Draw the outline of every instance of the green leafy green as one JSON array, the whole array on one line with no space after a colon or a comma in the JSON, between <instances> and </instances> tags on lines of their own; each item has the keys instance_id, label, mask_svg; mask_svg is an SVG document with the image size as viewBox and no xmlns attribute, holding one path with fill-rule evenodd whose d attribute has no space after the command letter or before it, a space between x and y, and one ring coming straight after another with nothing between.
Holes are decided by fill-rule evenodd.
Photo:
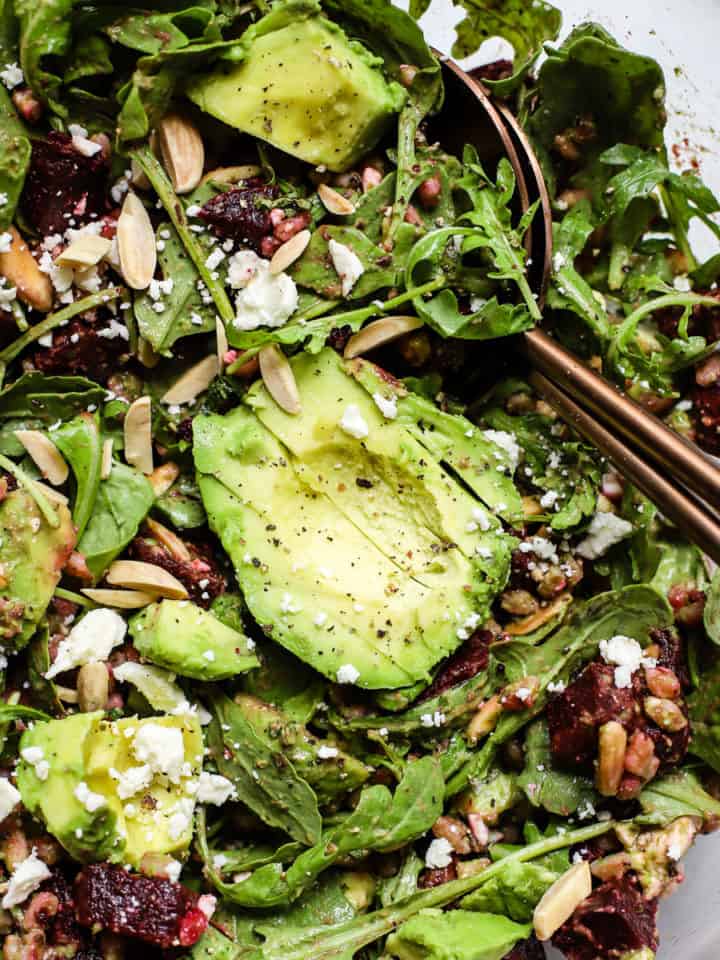
<instances>
[{"instance_id":1,"label":"green leafy green","mask_svg":"<svg viewBox=\"0 0 720 960\"><path fill-rule=\"evenodd\" d=\"M18 117L9 95L4 87L0 87L0 192L7 198L0 208L0 231L5 231L12 223L30 162L31 146L23 124ZM8 53L8 62L13 59L12 54ZM0 44L0 50L4 51L4 46ZM3 5L7 4L8 0L3 0Z\"/></svg>"},{"instance_id":2,"label":"green leafy green","mask_svg":"<svg viewBox=\"0 0 720 960\"><path fill-rule=\"evenodd\" d=\"M716 654L701 673L699 684L687 699L690 715L692 734L689 749L694 755L700 758L717 772L720 773L720 659Z\"/></svg>"},{"instance_id":3,"label":"green leafy green","mask_svg":"<svg viewBox=\"0 0 720 960\"><path fill-rule=\"evenodd\" d=\"M468 946L472 944L472 960L502 960L518 941L526 939L533 930L530 924L517 924L503 915L495 915L489 912L473 914L460 911L445 911L429 909L420 912L401 926L388 939L384 953L389 957L402 959L412 956L418 960L443 960L448 957L470 956Z\"/></svg>"},{"instance_id":4,"label":"green leafy green","mask_svg":"<svg viewBox=\"0 0 720 960\"><path fill-rule=\"evenodd\" d=\"M50 104L53 110L61 116L67 116L67 108L60 96L61 77L45 67L47 59L61 57L69 50L72 27L72 0L43 0L39 3L28 0L15 0L15 10L19 24L19 47L20 63L27 82L41 99Z\"/></svg>"},{"instance_id":5,"label":"green leafy green","mask_svg":"<svg viewBox=\"0 0 720 960\"><path fill-rule=\"evenodd\" d=\"M689 769L683 769L653 780L641 791L638 800L643 810L643 815L635 820L640 823L667 824L679 817L691 816L714 821L720 814L720 802L713 798L703 787L697 775Z\"/></svg>"},{"instance_id":6,"label":"green leafy green","mask_svg":"<svg viewBox=\"0 0 720 960\"><path fill-rule=\"evenodd\" d=\"M85 413L64 424L57 430L53 432L52 439L71 466L74 474L76 487L73 505L73 521L77 531L77 537L81 538L93 514L100 481L102 462L102 439L99 428L97 416L90 413Z\"/></svg>"},{"instance_id":7,"label":"green leafy green","mask_svg":"<svg viewBox=\"0 0 720 960\"><path fill-rule=\"evenodd\" d=\"M706 633L713 643L720 645L720 570L716 570L713 576L709 589L707 593L703 619Z\"/></svg>"},{"instance_id":8,"label":"green leafy green","mask_svg":"<svg viewBox=\"0 0 720 960\"><path fill-rule=\"evenodd\" d=\"M105 390L91 381L81 377L45 375L39 372L30 372L24 374L17 380L0 391L0 420L30 419L45 426L55 425L85 411L92 404L99 405L104 400Z\"/></svg>"},{"instance_id":9,"label":"green leafy green","mask_svg":"<svg viewBox=\"0 0 720 960\"><path fill-rule=\"evenodd\" d=\"M592 810L592 802L597 796L590 780L581 775L575 775L557 769L553 766L548 727L544 721L537 721L529 728L525 742L525 766L516 783L522 788L531 804L536 807L542 807L550 813L565 817L575 813L581 808Z\"/></svg>"},{"instance_id":10,"label":"green leafy green","mask_svg":"<svg viewBox=\"0 0 720 960\"><path fill-rule=\"evenodd\" d=\"M503 914L520 923L530 921L535 907L545 892L558 878L560 874L542 863L535 862L527 863L511 862L504 871L499 873L476 891L463 899L462 904L463 909Z\"/></svg>"}]
</instances>

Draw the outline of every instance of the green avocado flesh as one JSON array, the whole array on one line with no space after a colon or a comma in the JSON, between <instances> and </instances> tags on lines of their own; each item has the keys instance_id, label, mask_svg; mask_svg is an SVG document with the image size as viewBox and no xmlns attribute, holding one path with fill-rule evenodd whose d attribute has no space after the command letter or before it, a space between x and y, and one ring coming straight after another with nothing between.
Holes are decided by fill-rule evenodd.
<instances>
[{"instance_id":1,"label":"green avocado flesh","mask_svg":"<svg viewBox=\"0 0 720 960\"><path fill-rule=\"evenodd\" d=\"M145 853L174 854L186 852L192 838L192 812L194 804L184 786L198 776L202 765L203 743L199 722L194 715L153 717L146 719L131 717L116 721L105 720L103 712L94 712L36 724L22 735L20 754L33 747L40 749L49 769L45 778L38 777L38 766L22 758L17 768L17 785L26 809L44 821L47 828L74 858L82 862L109 860L138 866ZM118 776L140 765L132 752L132 733L149 724L180 729L182 733L186 770L177 784L160 775L154 776L148 787L129 797L120 797ZM83 800L84 786L98 798L97 809ZM180 804L185 816L178 827L172 819Z\"/></svg>"},{"instance_id":2,"label":"green avocado flesh","mask_svg":"<svg viewBox=\"0 0 720 960\"><path fill-rule=\"evenodd\" d=\"M340 27L317 15L272 29L278 18L271 14L247 32L247 54L240 64L224 64L208 75L193 80L187 91L190 98L203 110L227 124L268 142L283 151L315 165L324 165L335 172L346 169L374 147L384 132L391 117L400 109L405 96L403 88L386 80L380 69L381 61L358 43L349 40Z\"/></svg>"},{"instance_id":3,"label":"green avocado flesh","mask_svg":"<svg viewBox=\"0 0 720 960\"><path fill-rule=\"evenodd\" d=\"M253 616L271 637L330 679L352 679L368 689L405 687L428 677L432 667L456 648L488 614L492 600L506 582L514 539L504 533L496 517L447 469L407 423L385 418L372 398L333 350L314 356L300 354L291 361L303 408L299 416L285 414L258 381L242 406L223 416L197 417L194 423L194 454L201 492L210 522L233 561L244 598ZM343 430L340 422L353 404L368 427L368 436L360 441ZM487 467L497 475L497 459ZM482 530L474 520L480 512Z\"/></svg>"}]
</instances>

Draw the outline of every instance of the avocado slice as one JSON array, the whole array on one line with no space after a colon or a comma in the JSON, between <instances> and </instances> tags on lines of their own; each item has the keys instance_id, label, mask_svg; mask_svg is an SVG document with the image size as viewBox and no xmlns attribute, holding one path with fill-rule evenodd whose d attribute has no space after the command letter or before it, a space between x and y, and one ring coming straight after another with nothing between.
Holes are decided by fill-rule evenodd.
<instances>
[{"instance_id":1,"label":"avocado slice","mask_svg":"<svg viewBox=\"0 0 720 960\"><path fill-rule=\"evenodd\" d=\"M190 602L165 599L149 605L129 621L129 630L136 648L144 658L179 675L200 680L215 680L227 678L259 666L259 661L251 651L252 642L243 634L227 626L209 612Z\"/></svg>"},{"instance_id":2,"label":"avocado slice","mask_svg":"<svg viewBox=\"0 0 720 960\"><path fill-rule=\"evenodd\" d=\"M74 858L82 862L108 861L127 863L137 867L145 853L176 854L186 852L192 838L193 796L185 787L198 776L202 766L203 742L198 718L193 714L144 718L131 717L115 721L106 720L102 711L39 723L24 732L20 742L20 761L17 768L17 785L26 809L44 821L47 828ZM133 752L134 736L151 725L179 730L182 734L184 770L177 783L158 773L153 774L151 781L134 795L122 795L122 776L142 765ZM47 771L40 770L39 757L47 764Z\"/></svg>"},{"instance_id":3,"label":"avocado slice","mask_svg":"<svg viewBox=\"0 0 720 960\"><path fill-rule=\"evenodd\" d=\"M247 30L240 41L244 56L241 63L224 61L212 72L191 80L186 94L202 109L227 124L266 141L281 150L315 165L324 165L332 171L344 171L375 146L387 128L390 118L399 111L407 95L401 85L387 80L381 71L382 61L357 41L350 40L339 26L321 16L319 5L311 2L290 3L270 13Z\"/></svg>"},{"instance_id":4,"label":"avocado slice","mask_svg":"<svg viewBox=\"0 0 720 960\"><path fill-rule=\"evenodd\" d=\"M34 632L51 599L65 564L75 545L76 535L70 511L64 504L53 504L59 521L57 527L51 527L43 516L34 498L24 488L18 488L6 496L0 503L0 528L2 532L2 562L0 566L0 645L20 649L25 646Z\"/></svg>"},{"instance_id":5,"label":"avocado slice","mask_svg":"<svg viewBox=\"0 0 720 960\"><path fill-rule=\"evenodd\" d=\"M407 687L419 680L428 681L432 667L452 651L488 616L491 602L506 582L514 538L504 533L497 518L397 420L386 419L334 351L327 349L315 356L300 354L290 360L302 402L302 414L293 417L280 409L259 381L248 393L245 404L224 416L198 416L194 422L194 454L201 491L210 522L232 559L249 610L270 636L327 677L371 689ZM360 441L340 427L350 406L366 425L369 435Z\"/></svg>"}]
</instances>

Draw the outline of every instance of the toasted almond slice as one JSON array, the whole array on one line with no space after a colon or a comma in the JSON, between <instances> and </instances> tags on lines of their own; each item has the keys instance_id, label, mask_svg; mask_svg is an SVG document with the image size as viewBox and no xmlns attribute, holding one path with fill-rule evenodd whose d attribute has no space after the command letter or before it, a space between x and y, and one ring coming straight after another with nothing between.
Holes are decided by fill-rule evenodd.
<instances>
[{"instance_id":1,"label":"toasted almond slice","mask_svg":"<svg viewBox=\"0 0 720 960\"><path fill-rule=\"evenodd\" d=\"M56 505L68 505L69 499L65 495L41 482L36 480L34 482L44 496L52 503Z\"/></svg>"},{"instance_id":2,"label":"toasted almond slice","mask_svg":"<svg viewBox=\"0 0 720 960\"><path fill-rule=\"evenodd\" d=\"M502 629L509 634L521 636L535 631L557 615L571 603L573 597L567 592L562 592L552 602L523 618L511 622Z\"/></svg>"},{"instance_id":3,"label":"toasted almond slice","mask_svg":"<svg viewBox=\"0 0 720 960\"><path fill-rule=\"evenodd\" d=\"M166 392L161 398L162 403L173 405L190 403L206 390L218 373L218 357L214 354L206 357L187 370Z\"/></svg>"},{"instance_id":4,"label":"toasted almond slice","mask_svg":"<svg viewBox=\"0 0 720 960\"><path fill-rule=\"evenodd\" d=\"M62 251L55 260L56 264L78 268L85 268L96 265L110 252L112 244L109 239L95 235L82 235Z\"/></svg>"},{"instance_id":5,"label":"toasted almond slice","mask_svg":"<svg viewBox=\"0 0 720 960\"><path fill-rule=\"evenodd\" d=\"M302 230L296 234L278 248L270 261L270 274L280 274L301 257L310 242L311 234L310 230Z\"/></svg>"},{"instance_id":6,"label":"toasted almond slice","mask_svg":"<svg viewBox=\"0 0 720 960\"><path fill-rule=\"evenodd\" d=\"M287 359L279 347L275 344L271 344L262 348L259 353L259 365L262 378L266 388L278 405L289 414L299 414L301 410L301 403L298 389L292 369Z\"/></svg>"},{"instance_id":7,"label":"toasted almond slice","mask_svg":"<svg viewBox=\"0 0 720 960\"><path fill-rule=\"evenodd\" d=\"M185 599L189 596L182 583L160 566L139 561L125 560L113 562L106 575L107 582L114 586L124 587L132 590L136 590L171 599Z\"/></svg>"},{"instance_id":8,"label":"toasted almond slice","mask_svg":"<svg viewBox=\"0 0 720 960\"><path fill-rule=\"evenodd\" d=\"M185 116L178 113L169 113L162 118L158 127L159 142L164 165L170 177L176 193L181 194L189 193L199 184L202 177L205 156L203 141L194 123Z\"/></svg>"},{"instance_id":9,"label":"toasted almond slice","mask_svg":"<svg viewBox=\"0 0 720 960\"><path fill-rule=\"evenodd\" d=\"M9 231L12 237L10 250L0 254L0 274L6 278L10 287L15 287L19 298L38 311L47 312L52 308L53 293L50 277L41 271L27 244L14 226L10 226Z\"/></svg>"},{"instance_id":10,"label":"toasted almond slice","mask_svg":"<svg viewBox=\"0 0 720 960\"><path fill-rule=\"evenodd\" d=\"M112 469L113 449L113 442L112 438L108 438L103 443L101 465L101 479L105 480L109 477Z\"/></svg>"},{"instance_id":11,"label":"toasted almond slice","mask_svg":"<svg viewBox=\"0 0 720 960\"><path fill-rule=\"evenodd\" d=\"M355 212L355 205L343 195L326 184L320 184L317 191L320 198L326 209L332 214L340 216L348 216Z\"/></svg>"},{"instance_id":12,"label":"toasted almond slice","mask_svg":"<svg viewBox=\"0 0 720 960\"><path fill-rule=\"evenodd\" d=\"M423 322L418 317L389 315L378 319L368 324L350 338L347 343L344 352L344 357L348 359L356 357L380 346L388 343L406 334L423 326Z\"/></svg>"},{"instance_id":13,"label":"toasted almond slice","mask_svg":"<svg viewBox=\"0 0 720 960\"><path fill-rule=\"evenodd\" d=\"M147 288L155 273L157 257L155 234L148 214L144 206L136 194L131 191L126 195L117 225L117 238L121 272L128 286L136 290L143 290Z\"/></svg>"},{"instance_id":14,"label":"toasted almond slice","mask_svg":"<svg viewBox=\"0 0 720 960\"><path fill-rule=\"evenodd\" d=\"M119 590L103 588L86 588L81 591L88 598L99 605L121 609L138 609L154 602L154 595L141 591L133 590Z\"/></svg>"},{"instance_id":15,"label":"toasted almond slice","mask_svg":"<svg viewBox=\"0 0 720 960\"><path fill-rule=\"evenodd\" d=\"M535 908L533 916L533 923L536 935L542 941L547 941L572 914L578 905L591 894L592 886L592 877L588 861L582 861L575 864L557 879L545 893Z\"/></svg>"},{"instance_id":16,"label":"toasted almond slice","mask_svg":"<svg viewBox=\"0 0 720 960\"><path fill-rule=\"evenodd\" d=\"M229 347L225 326L220 317L216 317L216 347L218 366L218 372L222 374L225 364L225 357L228 351Z\"/></svg>"},{"instance_id":17,"label":"toasted almond slice","mask_svg":"<svg viewBox=\"0 0 720 960\"><path fill-rule=\"evenodd\" d=\"M55 444L42 431L32 430L17 430L13 433L23 446L46 480L54 486L60 486L67 480L69 473L69 468Z\"/></svg>"},{"instance_id":18,"label":"toasted almond slice","mask_svg":"<svg viewBox=\"0 0 720 960\"><path fill-rule=\"evenodd\" d=\"M71 688L55 684L55 691L59 700L65 703L69 703L76 704L78 701L78 696L77 691Z\"/></svg>"},{"instance_id":19,"label":"toasted almond slice","mask_svg":"<svg viewBox=\"0 0 720 960\"><path fill-rule=\"evenodd\" d=\"M237 166L216 168L205 174L202 178L201 183L203 184L209 181L233 184L258 176L262 173L262 168L257 165L241 165Z\"/></svg>"},{"instance_id":20,"label":"toasted almond slice","mask_svg":"<svg viewBox=\"0 0 720 960\"><path fill-rule=\"evenodd\" d=\"M153 457L151 427L151 416L152 412L151 397L143 396L132 403L126 413L124 423L124 444L126 461L147 475L153 473Z\"/></svg>"},{"instance_id":21,"label":"toasted almond slice","mask_svg":"<svg viewBox=\"0 0 720 960\"><path fill-rule=\"evenodd\" d=\"M179 475L180 471L178 465L171 461L168 461L153 470L149 477L150 482L156 497L160 497L170 489Z\"/></svg>"},{"instance_id":22,"label":"toasted almond slice","mask_svg":"<svg viewBox=\"0 0 720 960\"><path fill-rule=\"evenodd\" d=\"M152 369L158 365L160 358L151 345L146 339L141 337L138 339L137 354L138 358L143 366L147 369Z\"/></svg>"},{"instance_id":23,"label":"toasted almond slice","mask_svg":"<svg viewBox=\"0 0 720 960\"><path fill-rule=\"evenodd\" d=\"M151 183L142 169L135 159L131 160L131 170L130 183L137 189L145 191L151 189Z\"/></svg>"},{"instance_id":24,"label":"toasted almond slice","mask_svg":"<svg viewBox=\"0 0 720 960\"><path fill-rule=\"evenodd\" d=\"M168 549L174 558L186 562L191 561L192 557L185 543L172 531L160 523L150 518L146 518L145 524L151 535L155 539Z\"/></svg>"}]
</instances>

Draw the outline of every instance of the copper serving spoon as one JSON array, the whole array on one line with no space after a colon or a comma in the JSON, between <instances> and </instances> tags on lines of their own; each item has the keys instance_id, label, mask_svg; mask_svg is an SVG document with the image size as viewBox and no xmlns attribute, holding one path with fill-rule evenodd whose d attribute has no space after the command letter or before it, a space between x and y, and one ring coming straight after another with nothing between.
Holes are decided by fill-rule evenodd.
<instances>
[{"instance_id":1,"label":"copper serving spoon","mask_svg":"<svg viewBox=\"0 0 720 960\"><path fill-rule=\"evenodd\" d=\"M619 471L660 507L664 514L715 560L720 563L720 469L695 445L676 433L538 328L518 335L523 351L534 369L530 380L560 415L613 462ZM490 167L504 156L508 158L516 175L518 207L522 213L539 198L541 207L525 240L530 257L528 279L542 307L552 266L552 206L542 170L529 140L508 107L494 99L485 87L448 58L441 55L448 108L435 123L443 143L459 154L465 142L474 144L482 162Z\"/></svg>"}]
</instances>

